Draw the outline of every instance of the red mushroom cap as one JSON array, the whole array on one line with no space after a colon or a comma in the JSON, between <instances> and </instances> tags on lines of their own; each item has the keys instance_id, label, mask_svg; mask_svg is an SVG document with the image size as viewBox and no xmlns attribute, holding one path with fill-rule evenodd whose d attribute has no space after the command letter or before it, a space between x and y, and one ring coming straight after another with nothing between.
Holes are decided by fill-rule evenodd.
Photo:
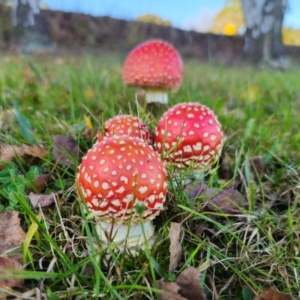
<instances>
[{"instance_id":1,"label":"red mushroom cap","mask_svg":"<svg viewBox=\"0 0 300 300\"><path fill-rule=\"evenodd\" d=\"M118 136L126 135L139 138L148 143L150 140L150 132L146 124L139 118L134 116L128 115L119 115L110 119L105 122L104 136L98 133L97 140L98 142L102 141L105 136L106 137L110 137L115 135Z\"/></svg>"},{"instance_id":2,"label":"red mushroom cap","mask_svg":"<svg viewBox=\"0 0 300 300\"><path fill-rule=\"evenodd\" d=\"M160 153L168 163L172 162L175 168L185 168L192 164L193 168L200 169L215 162L220 156L223 144L223 135L220 123L212 110L198 103L182 103L171 108L164 113L159 122L156 131L154 141L154 145L158 153Z\"/></svg>"},{"instance_id":3,"label":"red mushroom cap","mask_svg":"<svg viewBox=\"0 0 300 300\"><path fill-rule=\"evenodd\" d=\"M159 40L149 40L149 41L142 43L132 50L125 61L123 69L123 80L126 85L133 86L149 87L157 89L178 89L181 84L183 73L183 66L181 57L175 48L167 42Z\"/></svg>"},{"instance_id":4,"label":"red mushroom cap","mask_svg":"<svg viewBox=\"0 0 300 300\"><path fill-rule=\"evenodd\" d=\"M143 217L145 222L151 220L162 210L165 201L167 190L167 174L162 161L157 153L147 144L139 139L126 136L117 137L113 136L95 144L88 152L83 159L78 171L77 182L78 194L82 196L90 211L97 211L97 220L109 223L127 224L128 223L139 223L139 216L134 207L141 202L145 205Z\"/></svg>"}]
</instances>

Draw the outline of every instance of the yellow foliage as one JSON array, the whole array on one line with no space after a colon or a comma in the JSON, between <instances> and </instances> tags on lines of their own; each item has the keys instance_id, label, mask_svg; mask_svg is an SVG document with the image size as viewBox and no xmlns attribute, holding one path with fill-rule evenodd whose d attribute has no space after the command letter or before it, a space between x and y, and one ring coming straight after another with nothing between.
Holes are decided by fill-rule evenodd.
<instances>
[{"instance_id":1,"label":"yellow foliage","mask_svg":"<svg viewBox=\"0 0 300 300\"><path fill-rule=\"evenodd\" d=\"M299 46L300 44L300 29L285 28L284 27L282 31L283 39L283 43L286 45L292 45Z\"/></svg>"},{"instance_id":2,"label":"yellow foliage","mask_svg":"<svg viewBox=\"0 0 300 300\"><path fill-rule=\"evenodd\" d=\"M158 25L171 26L172 26L172 24L170 20L164 20L160 17L150 14L144 14L146 15L139 16L137 19L137 21L148 23L154 23Z\"/></svg>"},{"instance_id":3,"label":"yellow foliage","mask_svg":"<svg viewBox=\"0 0 300 300\"><path fill-rule=\"evenodd\" d=\"M233 3L231 4L226 6L215 16L212 27L210 31L217 34L235 35L239 33L240 32L244 25L244 19L242 9L240 4L238 3Z\"/></svg>"},{"instance_id":4,"label":"yellow foliage","mask_svg":"<svg viewBox=\"0 0 300 300\"><path fill-rule=\"evenodd\" d=\"M95 94L92 88L88 87L84 90L84 94L87 99L93 99L95 96Z\"/></svg>"},{"instance_id":5,"label":"yellow foliage","mask_svg":"<svg viewBox=\"0 0 300 300\"><path fill-rule=\"evenodd\" d=\"M224 34L230 36L235 35L237 32L237 30L234 24L230 23L227 23L224 28Z\"/></svg>"}]
</instances>

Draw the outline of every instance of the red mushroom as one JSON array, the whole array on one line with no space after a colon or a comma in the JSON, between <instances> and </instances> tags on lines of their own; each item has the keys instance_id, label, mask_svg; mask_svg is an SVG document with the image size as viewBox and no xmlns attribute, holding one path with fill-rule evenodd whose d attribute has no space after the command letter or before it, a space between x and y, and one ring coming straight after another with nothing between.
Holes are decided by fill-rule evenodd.
<instances>
[{"instance_id":1,"label":"red mushroom","mask_svg":"<svg viewBox=\"0 0 300 300\"><path fill-rule=\"evenodd\" d=\"M113 136L95 144L88 152L83 159L78 171L77 179L76 183L79 196L86 204L90 211L95 213L99 235L102 241L107 244L113 241L117 243L126 242L128 246L142 245L144 241L142 232L141 219L146 235L149 239L153 235L154 229L151 221L159 214L162 209L166 198L167 188L167 174L162 161L157 153L147 144L140 139L127 136ZM144 206L142 217L138 214L137 208L142 205Z\"/></svg>"},{"instance_id":2,"label":"red mushroom","mask_svg":"<svg viewBox=\"0 0 300 300\"><path fill-rule=\"evenodd\" d=\"M118 136L127 135L132 137L136 137L141 139L148 143L149 143L150 139L150 132L145 123L139 118L134 116L128 115L119 115L106 121L104 127L104 136L99 133L97 137L97 142L102 141L104 137L110 137L115 135Z\"/></svg>"},{"instance_id":3,"label":"red mushroom","mask_svg":"<svg viewBox=\"0 0 300 300\"><path fill-rule=\"evenodd\" d=\"M214 112L205 106L198 103L181 103L171 108L163 114L158 124L155 135L154 141L154 145L158 153L160 153L165 161L169 164L171 163L175 168L187 168L190 166L194 169L201 170L206 168L214 163L220 156L223 144L223 135L221 126Z\"/></svg>"},{"instance_id":4,"label":"red mushroom","mask_svg":"<svg viewBox=\"0 0 300 300\"><path fill-rule=\"evenodd\" d=\"M126 85L131 86L136 86L144 88L146 92L146 102L151 103L155 102L164 104L168 103L168 99L167 90L177 90L181 85L183 73L183 66L181 57L175 48L167 42L159 40L150 40L139 45L131 51L124 63L123 72L123 80Z\"/></svg>"}]
</instances>

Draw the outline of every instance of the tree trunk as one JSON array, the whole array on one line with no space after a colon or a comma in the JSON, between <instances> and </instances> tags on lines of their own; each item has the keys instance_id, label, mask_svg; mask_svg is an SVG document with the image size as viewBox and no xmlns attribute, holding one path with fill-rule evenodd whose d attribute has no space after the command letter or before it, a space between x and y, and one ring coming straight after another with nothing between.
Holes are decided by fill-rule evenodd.
<instances>
[{"instance_id":1,"label":"tree trunk","mask_svg":"<svg viewBox=\"0 0 300 300\"><path fill-rule=\"evenodd\" d=\"M282 27L284 15L287 8L288 0L241 0L242 4L246 27L244 46L244 53L246 57L257 63L270 65L277 68L286 68L286 60L284 55L282 39Z\"/></svg>"},{"instance_id":2,"label":"tree trunk","mask_svg":"<svg viewBox=\"0 0 300 300\"><path fill-rule=\"evenodd\" d=\"M54 45L50 38L46 22L41 12L39 5L39 0L13 0L12 9L12 23L14 27L15 34L17 42L22 51L29 53L44 51L50 51L54 50Z\"/></svg>"}]
</instances>

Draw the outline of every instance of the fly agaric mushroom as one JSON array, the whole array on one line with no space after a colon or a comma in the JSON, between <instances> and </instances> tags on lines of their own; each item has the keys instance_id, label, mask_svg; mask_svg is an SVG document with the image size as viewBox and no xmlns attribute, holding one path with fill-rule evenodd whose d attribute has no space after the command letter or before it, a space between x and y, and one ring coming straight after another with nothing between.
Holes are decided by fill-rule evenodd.
<instances>
[{"instance_id":1,"label":"fly agaric mushroom","mask_svg":"<svg viewBox=\"0 0 300 300\"><path fill-rule=\"evenodd\" d=\"M125 61L123 69L123 80L126 85L141 87L146 91L145 97L147 103L160 103L164 104L168 103L168 99L167 90L172 90L176 91L181 85L183 73L183 66L181 57L175 48L170 44L161 40L149 40L149 41L142 43L132 50Z\"/></svg>"},{"instance_id":2,"label":"fly agaric mushroom","mask_svg":"<svg viewBox=\"0 0 300 300\"><path fill-rule=\"evenodd\" d=\"M115 135L118 136L126 135L139 138L143 140L148 144L150 140L150 132L146 125L140 118L129 115L120 115L112 118L106 121L104 127L104 136L99 133L97 136L97 140L98 142L102 141L104 137L110 137Z\"/></svg>"},{"instance_id":3,"label":"fly agaric mushroom","mask_svg":"<svg viewBox=\"0 0 300 300\"><path fill-rule=\"evenodd\" d=\"M220 156L223 144L223 135L221 126L214 112L207 107L198 103L181 103L171 108L165 112L158 123L154 139L154 145L158 153L162 155L163 159L169 164L171 163L175 169L186 168L190 166L196 170L201 170L214 163Z\"/></svg>"},{"instance_id":4,"label":"fly agaric mushroom","mask_svg":"<svg viewBox=\"0 0 300 300\"><path fill-rule=\"evenodd\" d=\"M97 224L97 229L100 238L104 244L108 244L112 242L119 243L125 242L128 247L142 246L144 242L143 235L144 231L148 240L153 236L154 228L151 221L159 214L162 209L166 198L167 188L167 175L164 165L157 152L140 139L127 136L113 136L96 143L88 152L84 157L78 171L76 183L78 193L82 201L85 202L90 211L95 213L95 217ZM143 205L144 210L142 216L138 213L138 208Z\"/></svg>"}]
</instances>

